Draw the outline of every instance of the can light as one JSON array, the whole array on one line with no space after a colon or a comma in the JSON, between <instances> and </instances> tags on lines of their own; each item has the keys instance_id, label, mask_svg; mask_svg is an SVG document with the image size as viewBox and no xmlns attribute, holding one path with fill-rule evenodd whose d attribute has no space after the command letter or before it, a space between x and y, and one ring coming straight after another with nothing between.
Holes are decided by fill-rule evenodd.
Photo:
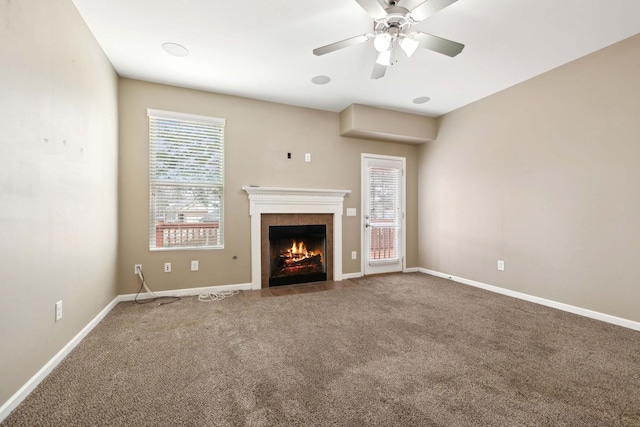
<instances>
[{"instance_id":1,"label":"can light","mask_svg":"<svg viewBox=\"0 0 640 427\"><path fill-rule=\"evenodd\" d=\"M162 47L164 51L173 56L180 57L184 57L188 55L189 51L183 46L176 43L168 42L162 44Z\"/></svg>"}]
</instances>

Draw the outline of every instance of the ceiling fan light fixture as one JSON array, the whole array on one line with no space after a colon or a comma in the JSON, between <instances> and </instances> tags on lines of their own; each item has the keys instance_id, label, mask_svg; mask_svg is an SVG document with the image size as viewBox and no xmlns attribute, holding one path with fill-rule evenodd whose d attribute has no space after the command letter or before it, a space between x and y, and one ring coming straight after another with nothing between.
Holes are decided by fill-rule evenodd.
<instances>
[{"instance_id":1,"label":"ceiling fan light fixture","mask_svg":"<svg viewBox=\"0 0 640 427\"><path fill-rule=\"evenodd\" d=\"M391 35L385 32L377 34L374 38L374 46L377 51L381 53L388 51L391 45L392 39Z\"/></svg>"},{"instance_id":2,"label":"ceiling fan light fixture","mask_svg":"<svg viewBox=\"0 0 640 427\"><path fill-rule=\"evenodd\" d=\"M385 50L387 51L380 52L375 62L381 65L388 66L392 65L391 64L391 50Z\"/></svg>"},{"instance_id":3,"label":"ceiling fan light fixture","mask_svg":"<svg viewBox=\"0 0 640 427\"><path fill-rule=\"evenodd\" d=\"M408 57L410 57L414 54L417 49L420 43L409 36L406 36L401 39L399 43L401 48L405 52Z\"/></svg>"}]
</instances>

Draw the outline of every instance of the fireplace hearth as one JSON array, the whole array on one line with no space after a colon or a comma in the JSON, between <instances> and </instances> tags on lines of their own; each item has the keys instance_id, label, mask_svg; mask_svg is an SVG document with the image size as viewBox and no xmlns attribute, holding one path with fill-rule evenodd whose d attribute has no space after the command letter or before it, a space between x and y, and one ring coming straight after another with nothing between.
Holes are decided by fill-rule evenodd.
<instances>
[{"instance_id":1,"label":"fireplace hearth","mask_svg":"<svg viewBox=\"0 0 640 427\"><path fill-rule=\"evenodd\" d=\"M326 257L326 225L271 225L269 229L269 286L275 286L322 281L327 280Z\"/></svg>"}]
</instances>

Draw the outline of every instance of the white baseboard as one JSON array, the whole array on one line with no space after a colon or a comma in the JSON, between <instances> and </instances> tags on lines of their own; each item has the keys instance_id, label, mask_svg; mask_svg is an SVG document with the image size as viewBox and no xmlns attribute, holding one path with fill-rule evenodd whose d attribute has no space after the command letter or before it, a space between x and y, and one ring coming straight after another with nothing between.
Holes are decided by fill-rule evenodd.
<instances>
[{"instance_id":1,"label":"white baseboard","mask_svg":"<svg viewBox=\"0 0 640 427\"><path fill-rule=\"evenodd\" d=\"M32 377L12 396L0 407L0 423L27 397L30 392L34 390L39 383L70 353L92 329L115 307L120 300L117 296L75 336L56 354Z\"/></svg>"},{"instance_id":2,"label":"white baseboard","mask_svg":"<svg viewBox=\"0 0 640 427\"><path fill-rule=\"evenodd\" d=\"M352 279L364 277L364 274L360 272L355 272L357 273L350 273L344 274L342 275L343 279ZM418 272L421 270L417 267L412 267L411 268L407 268L401 272L405 273L413 273Z\"/></svg>"},{"instance_id":3,"label":"white baseboard","mask_svg":"<svg viewBox=\"0 0 640 427\"><path fill-rule=\"evenodd\" d=\"M422 268L419 268L419 272L443 278L504 295L535 303L586 317L617 325L634 330L640 331L640 322L630 320L563 303L538 297L515 291L455 276L448 274Z\"/></svg>"},{"instance_id":4,"label":"white baseboard","mask_svg":"<svg viewBox=\"0 0 640 427\"><path fill-rule=\"evenodd\" d=\"M31 378L12 396L0 407L0 423L4 420L28 395L81 341L119 302L126 301L134 301L135 294L118 295L94 318L55 355ZM154 293L159 296L185 296L198 295L202 293L212 293L224 291L235 290L251 289L251 283L241 284L225 285L175 290L171 291L159 291ZM141 293L137 299L145 299L152 297L146 293Z\"/></svg>"},{"instance_id":5,"label":"white baseboard","mask_svg":"<svg viewBox=\"0 0 640 427\"><path fill-rule=\"evenodd\" d=\"M188 296L194 296L205 293L214 293L226 291L243 290L251 290L251 283L245 283L243 284L223 285L204 287L184 289L165 291L154 291L154 294L161 297L168 297L175 296L179 297ZM125 294L117 297L118 301L133 301L137 294ZM152 296L145 292L142 292L138 297L139 300L153 298Z\"/></svg>"}]
</instances>

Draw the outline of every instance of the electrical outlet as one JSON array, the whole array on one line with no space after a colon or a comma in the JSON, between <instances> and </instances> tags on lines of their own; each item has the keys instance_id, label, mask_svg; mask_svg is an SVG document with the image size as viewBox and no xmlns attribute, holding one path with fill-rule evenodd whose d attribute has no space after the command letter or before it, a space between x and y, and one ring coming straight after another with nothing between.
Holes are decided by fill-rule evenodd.
<instances>
[{"instance_id":1,"label":"electrical outlet","mask_svg":"<svg viewBox=\"0 0 640 427\"><path fill-rule=\"evenodd\" d=\"M171 272L171 264L172 263L168 262L164 264L164 272L167 273Z\"/></svg>"},{"instance_id":2,"label":"electrical outlet","mask_svg":"<svg viewBox=\"0 0 640 427\"><path fill-rule=\"evenodd\" d=\"M142 271L142 264L135 264L134 267L134 274L137 275Z\"/></svg>"},{"instance_id":3,"label":"electrical outlet","mask_svg":"<svg viewBox=\"0 0 640 427\"><path fill-rule=\"evenodd\" d=\"M505 264L503 260L498 260L497 263L497 267L499 271L504 271L505 269Z\"/></svg>"},{"instance_id":4,"label":"electrical outlet","mask_svg":"<svg viewBox=\"0 0 640 427\"><path fill-rule=\"evenodd\" d=\"M57 322L62 319L63 313L63 304L62 299L55 304L55 321Z\"/></svg>"},{"instance_id":5,"label":"electrical outlet","mask_svg":"<svg viewBox=\"0 0 640 427\"><path fill-rule=\"evenodd\" d=\"M305 158L305 162L311 162L311 153L305 153L304 158Z\"/></svg>"},{"instance_id":6,"label":"electrical outlet","mask_svg":"<svg viewBox=\"0 0 640 427\"><path fill-rule=\"evenodd\" d=\"M351 259L353 260L357 259L357 251L352 251L351 255Z\"/></svg>"},{"instance_id":7,"label":"electrical outlet","mask_svg":"<svg viewBox=\"0 0 640 427\"><path fill-rule=\"evenodd\" d=\"M198 271L199 267L199 261L197 260L192 260L191 263L191 271Z\"/></svg>"}]
</instances>

